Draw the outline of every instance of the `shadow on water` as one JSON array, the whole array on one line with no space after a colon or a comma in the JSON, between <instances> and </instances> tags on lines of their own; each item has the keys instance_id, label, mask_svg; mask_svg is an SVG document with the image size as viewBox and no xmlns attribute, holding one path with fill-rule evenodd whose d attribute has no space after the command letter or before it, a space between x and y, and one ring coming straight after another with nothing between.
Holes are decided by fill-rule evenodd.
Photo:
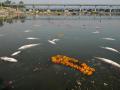
<instances>
[{"instance_id":1,"label":"shadow on water","mask_svg":"<svg viewBox=\"0 0 120 90\"><path fill-rule=\"evenodd\" d=\"M31 16L22 16L10 17L6 17L0 18L0 27L4 26L6 22L7 23L12 24L18 22L16 21L21 21L19 22L23 23L27 20L50 20L48 21L53 20L89 20L87 19L92 20L96 20L101 23L103 20L112 20L112 19L116 20L120 20L120 18L118 15L117 18L114 16L96 16L92 15L91 17L91 15L85 16L80 15L82 16L45 16L33 15Z\"/></svg>"},{"instance_id":2,"label":"shadow on water","mask_svg":"<svg viewBox=\"0 0 120 90\"><path fill-rule=\"evenodd\" d=\"M12 24L17 22L15 21L21 21L19 22L24 23L25 22L25 18L27 17L24 16L18 16L14 17L8 17L4 18L6 17L0 18L0 27L1 27L6 23Z\"/></svg>"}]
</instances>

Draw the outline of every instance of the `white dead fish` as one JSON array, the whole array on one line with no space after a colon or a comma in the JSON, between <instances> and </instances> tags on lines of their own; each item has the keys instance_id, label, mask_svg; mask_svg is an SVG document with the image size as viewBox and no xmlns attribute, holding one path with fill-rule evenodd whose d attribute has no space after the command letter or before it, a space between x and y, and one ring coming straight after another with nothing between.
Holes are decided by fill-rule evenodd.
<instances>
[{"instance_id":1,"label":"white dead fish","mask_svg":"<svg viewBox=\"0 0 120 90\"><path fill-rule=\"evenodd\" d=\"M98 31L96 31L91 33L96 34L101 33Z\"/></svg>"},{"instance_id":2,"label":"white dead fish","mask_svg":"<svg viewBox=\"0 0 120 90\"><path fill-rule=\"evenodd\" d=\"M35 40L40 38L29 37L25 39L31 40Z\"/></svg>"},{"instance_id":3,"label":"white dead fish","mask_svg":"<svg viewBox=\"0 0 120 90\"><path fill-rule=\"evenodd\" d=\"M18 61L14 58L9 57L5 56L4 57L0 57L1 60L12 62L16 62Z\"/></svg>"},{"instance_id":4,"label":"white dead fish","mask_svg":"<svg viewBox=\"0 0 120 90\"><path fill-rule=\"evenodd\" d=\"M111 40L112 41L116 39L111 38L103 38L101 39L107 40Z\"/></svg>"},{"instance_id":5,"label":"white dead fish","mask_svg":"<svg viewBox=\"0 0 120 90\"><path fill-rule=\"evenodd\" d=\"M115 66L119 68L120 68L120 64L117 63L109 59L99 57L95 57L95 58L105 62Z\"/></svg>"},{"instance_id":6,"label":"white dead fish","mask_svg":"<svg viewBox=\"0 0 120 90\"><path fill-rule=\"evenodd\" d=\"M52 44L56 44L56 41L59 41L61 39L54 39L52 40L48 40L48 42L50 42Z\"/></svg>"},{"instance_id":7,"label":"white dead fish","mask_svg":"<svg viewBox=\"0 0 120 90\"><path fill-rule=\"evenodd\" d=\"M16 51L18 52L14 52L11 56L14 56L19 54L20 53L22 52L20 51Z\"/></svg>"},{"instance_id":8,"label":"white dead fish","mask_svg":"<svg viewBox=\"0 0 120 90\"><path fill-rule=\"evenodd\" d=\"M24 45L17 49L22 50L27 49L33 47L40 45L39 44L39 43L35 44L32 44Z\"/></svg>"},{"instance_id":9,"label":"white dead fish","mask_svg":"<svg viewBox=\"0 0 120 90\"><path fill-rule=\"evenodd\" d=\"M101 47L101 48L111 51L115 52L120 53L119 51L113 48L109 47Z\"/></svg>"}]
</instances>

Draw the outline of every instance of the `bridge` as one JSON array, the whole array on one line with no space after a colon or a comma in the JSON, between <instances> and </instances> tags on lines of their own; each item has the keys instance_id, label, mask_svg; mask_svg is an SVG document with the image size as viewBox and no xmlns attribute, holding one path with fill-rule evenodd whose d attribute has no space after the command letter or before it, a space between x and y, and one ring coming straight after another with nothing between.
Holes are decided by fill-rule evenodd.
<instances>
[{"instance_id":1,"label":"bridge","mask_svg":"<svg viewBox=\"0 0 120 90\"><path fill-rule=\"evenodd\" d=\"M51 10L53 6L54 7L58 7L57 8L59 7L59 10L61 6L62 8L62 10L67 10L65 9L70 10L72 9L73 10L78 10L79 12L84 11L89 11L90 10L95 12L103 10L102 11L108 10L106 11L112 13L114 11L115 12L119 12L120 14L120 4L54 4L46 3L48 4L44 3L46 4L41 3L43 4L39 3L38 4L36 3L37 4L34 3L32 4L22 4L24 5L15 4L5 5L8 6L17 6L17 7L21 6L25 6L25 10L26 8L29 12L30 9L35 10L42 10L40 9L47 10ZM43 7L45 8L42 8Z\"/></svg>"}]
</instances>

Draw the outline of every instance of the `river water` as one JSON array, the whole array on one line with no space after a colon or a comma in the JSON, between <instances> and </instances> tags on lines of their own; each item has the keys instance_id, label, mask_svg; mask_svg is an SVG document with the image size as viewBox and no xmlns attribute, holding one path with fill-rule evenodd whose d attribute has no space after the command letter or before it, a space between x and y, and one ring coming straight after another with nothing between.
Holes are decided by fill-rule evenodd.
<instances>
[{"instance_id":1,"label":"river water","mask_svg":"<svg viewBox=\"0 0 120 90\"><path fill-rule=\"evenodd\" d=\"M120 55L119 53L101 48L102 47L109 47L114 48L119 51L120 49L120 16L100 16L102 17L96 16L36 16L32 17L20 18L15 19L0 21L0 57L6 56L14 58L19 61L15 63L0 60L0 90L120 90L120 68L104 62L98 59L93 57L100 57L109 59L116 62L120 65ZM60 54L75 58L82 61L86 63L90 66L96 69L95 73L91 76L87 76L77 71L67 67L60 65L56 65L50 61L52 56L56 55ZM15 56L11 56L11 54L17 51L20 46L31 44L39 44L40 45L22 50L19 54ZM48 42L48 40L55 39L53 38L61 39L54 45ZM25 39L31 37L38 38L33 40ZM11 87L13 88L1 89L7 86ZM115 40L110 40L105 38L112 38ZM5 84L10 82L10 86Z\"/></svg>"}]
</instances>

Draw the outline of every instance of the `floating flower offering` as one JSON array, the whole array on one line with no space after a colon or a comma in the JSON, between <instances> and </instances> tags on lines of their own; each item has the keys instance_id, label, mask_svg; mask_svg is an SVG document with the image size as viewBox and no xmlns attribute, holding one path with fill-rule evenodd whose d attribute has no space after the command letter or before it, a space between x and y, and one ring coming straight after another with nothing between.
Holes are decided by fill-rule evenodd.
<instances>
[{"instance_id":1,"label":"floating flower offering","mask_svg":"<svg viewBox=\"0 0 120 90\"><path fill-rule=\"evenodd\" d=\"M84 74L88 75L89 76L93 74L94 71L95 73L95 69L93 68L92 68L85 63L81 63L80 61L73 58L68 57L63 55L58 55L54 56L50 59L53 59L51 61L56 64L62 64L66 66L70 67L79 71L83 73Z\"/></svg>"}]
</instances>

